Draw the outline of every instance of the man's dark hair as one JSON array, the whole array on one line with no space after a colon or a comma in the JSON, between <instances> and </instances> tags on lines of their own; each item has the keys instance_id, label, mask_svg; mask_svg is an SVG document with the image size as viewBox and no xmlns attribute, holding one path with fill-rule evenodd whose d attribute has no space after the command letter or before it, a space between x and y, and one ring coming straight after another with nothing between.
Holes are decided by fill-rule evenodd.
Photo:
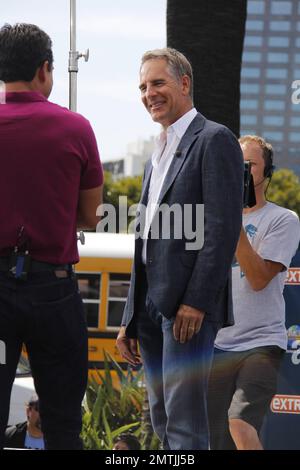
<instances>
[{"instance_id":1,"label":"man's dark hair","mask_svg":"<svg viewBox=\"0 0 300 470\"><path fill-rule=\"evenodd\" d=\"M7 83L18 81L24 81L28 82L32 81L38 68L42 66L46 60L49 62L49 72L52 68L53 61L52 42L49 36L37 26L32 24L19 23L14 25L5 24L0 30L0 80Z\"/></svg>"},{"instance_id":2,"label":"man's dark hair","mask_svg":"<svg viewBox=\"0 0 300 470\"><path fill-rule=\"evenodd\" d=\"M37 411L39 411L39 399L37 395L33 395L30 399L27 404L28 407L33 408Z\"/></svg>"},{"instance_id":3,"label":"man's dark hair","mask_svg":"<svg viewBox=\"0 0 300 470\"><path fill-rule=\"evenodd\" d=\"M115 444L118 442L122 441L123 442L128 446L129 450L140 450L141 447L137 437L132 434L128 433L121 433L115 440Z\"/></svg>"}]
</instances>

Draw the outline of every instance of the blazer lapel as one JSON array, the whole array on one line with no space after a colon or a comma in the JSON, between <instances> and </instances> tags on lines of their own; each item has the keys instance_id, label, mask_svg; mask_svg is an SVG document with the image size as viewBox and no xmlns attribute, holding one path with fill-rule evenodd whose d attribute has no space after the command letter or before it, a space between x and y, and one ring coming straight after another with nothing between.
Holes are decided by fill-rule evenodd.
<instances>
[{"instance_id":1,"label":"blazer lapel","mask_svg":"<svg viewBox=\"0 0 300 470\"><path fill-rule=\"evenodd\" d=\"M145 168L145 174L144 181L142 187L142 191L140 200L140 204L142 204L147 205L148 195L149 188L152 171L153 167L152 166L151 159L150 159Z\"/></svg>"},{"instance_id":2,"label":"blazer lapel","mask_svg":"<svg viewBox=\"0 0 300 470\"><path fill-rule=\"evenodd\" d=\"M174 155L173 159L171 163L163 184L158 201L158 205L161 203L167 192L173 183L188 154L190 148L195 140L196 140L199 133L202 129L204 127L205 119L199 112L193 120L186 131L181 140Z\"/></svg>"},{"instance_id":3,"label":"blazer lapel","mask_svg":"<svg viewBox=\"0 0 300 470\"><path fill-rule=\"evenodd\" d=\"M145 222L145 207L147 206L149 189L151 177L153 167L152 167L151 158L146 164L145 169L144 178L142 186L142 190L140 200L137 209L136 213L135 230L139 227L139 232L140 234L144 232ZM136 249L142 249L142 245L140 237L136 237L135 241Z\"/></svg>"}]
</instances>

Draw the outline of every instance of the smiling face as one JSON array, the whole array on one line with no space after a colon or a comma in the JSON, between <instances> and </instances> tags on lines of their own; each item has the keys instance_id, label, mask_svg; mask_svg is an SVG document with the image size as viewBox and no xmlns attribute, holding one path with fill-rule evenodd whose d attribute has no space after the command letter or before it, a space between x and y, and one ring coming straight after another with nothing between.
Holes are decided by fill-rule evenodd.
<instances>
[{"instance_id":1,"label":"smiling face","mask_svg":"<svg viewBox=\"0 0 300 470\"><path fill-rule=\"evenodd\" d=\"M172 74L165 59L152 59L146 61L142 66L140 72L140 87L142 101L154 121L160 123L165 129L176 121L192 108L192 101L189 95L190 85L190 81L189 76L185 75L178 79Z\"/></svg>"}]
</instances>

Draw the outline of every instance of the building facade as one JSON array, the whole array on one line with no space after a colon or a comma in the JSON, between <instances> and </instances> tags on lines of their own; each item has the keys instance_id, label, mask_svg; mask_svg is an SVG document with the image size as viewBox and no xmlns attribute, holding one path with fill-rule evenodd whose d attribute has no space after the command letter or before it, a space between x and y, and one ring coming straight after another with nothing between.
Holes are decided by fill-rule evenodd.
<instances>
[{"instance_id":1,"label":"building facade","mask_svg":"<svg viewBox=\"0 0 300 470\"><path fill-rule=\"evenodd\" d=\"M248 0L248 9L244 47L241 86L241 135L250 134L257 134L262 136L272 143L275 150L275 164L277 168L290 168L300 176L300 104L293 102L292 97L298 91L292 88L294 81L300 79L300 0ZM298 97L300 97L300 83Z\"/></svg>"},{"instance_id":2,"label":"building facade","mask_svg":"<svg viewBox=\"0 0 300 470\"><path fill-rule=\"evenodd\" d=\"M152 136L147 140L140 139L134 142L128 144L126 154L124 158L117 160L104 162L103 165L104 169L112 174L113 178L116 179L121 177L136 176L142 175L144 172L144 168L147 161L151 156L153 152L155 144L155 137Z\"/></svg>"}]
</instances>

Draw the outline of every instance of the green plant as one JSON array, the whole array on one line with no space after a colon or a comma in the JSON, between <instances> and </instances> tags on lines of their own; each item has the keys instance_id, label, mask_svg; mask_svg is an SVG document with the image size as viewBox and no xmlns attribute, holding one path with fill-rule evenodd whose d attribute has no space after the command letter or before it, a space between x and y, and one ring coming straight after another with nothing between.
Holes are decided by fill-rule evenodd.
<instances>
[{"instance_id":1,"label":"green plant","mask_svg":"<svg viewBox=\"0 0 300 470\"><path fill-rule=\"evenodd\" d=\"M275 172L272 178L270 186L267 193L268 199L273 202L278 204L283 207L285 207L298 213L298 216L300 216L300 181L298 176L291 170L282 168Z\"/></svg>"},{"instance_id":2,"label":"green plant","mask_svg":"<svg viewBox=\"0 0 300 470\"><path fill-rule=\"evenodd\" d=\"M130 431L134 433L140 441L143 448L158 448L159 442L153 433L152 428L143 419L143 406L145 399L145 388L143 385L143 369L134 372L129 367L128 371L123 371L119 364L104 350L104 369L103 374L96 370L97 380L93 377L89 382L83 406L83 420L82 437L85 449L90 450L94 449L103 450L107 450L112 449L114 441L119 434ZM113 376L115 375L115 382Z\"/></svg>"}]
</instances>

